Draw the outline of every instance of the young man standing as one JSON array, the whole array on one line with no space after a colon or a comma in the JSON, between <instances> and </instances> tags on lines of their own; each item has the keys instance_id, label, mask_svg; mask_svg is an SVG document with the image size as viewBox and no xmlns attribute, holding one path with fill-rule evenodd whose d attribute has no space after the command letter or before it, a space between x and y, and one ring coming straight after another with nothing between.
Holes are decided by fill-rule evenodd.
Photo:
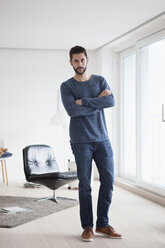
<instances>
[{"instance_id":1,"label":"young man standing","mask_svg":"<svg viewBox=\"0 0 165 248\"><path fill-rule=\"evenodd\" d=\"M73 153L74 154L77 167L77 171L79 182L79 191L80 211L81 225L84 230L81 236L83 241L93 241L93 216L91 190L91 180L92 160L94 159L99 172L100 180L100 186L97 209L97 213L96 232L110 237L111 238L120 238L123 236L117 233L116 233L112 226L109 225L109 220L108 216L109 208L111 203L114 179L114 172L113 151L108 136L104 113L104 108L113 107L114 105L114 97L106 81L102 76L93 75L88 75L86 71L88 62L88 57L85 48L78 46L76 46L70 49L70 63L75 72L75 76L61 84L61 95L64 107L71 118L70 121L70 140Z\"/></svg>"}]
</instances>

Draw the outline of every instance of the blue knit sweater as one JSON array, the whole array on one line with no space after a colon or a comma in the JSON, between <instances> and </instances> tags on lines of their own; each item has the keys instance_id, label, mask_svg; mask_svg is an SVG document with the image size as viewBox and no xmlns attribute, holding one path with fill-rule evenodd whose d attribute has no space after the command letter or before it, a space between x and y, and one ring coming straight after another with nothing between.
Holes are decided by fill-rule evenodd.
<instances>
[{"instance_id":1,"label":"blue knit sweater","mask_svg":"<svg viewBox=\"0 0 165 248\"><path fill-rule=\"evenodd\" d=\"M107 130L104 113L104 108L113 107L114 105L114 98L113 94L108 96L98 97L101 92L106 89L110 89L110 88L106 81L102 76L92 75L88 81L80 82L76 81L73 77L66 81L61 84L61 95L63 104L69 116L71 117L70 122L70 142L73 143L94 142L106 140L108 139L108 135ZM82 100L82 105L75 104L75 100L80 99Z\"/></svg>"}]
</instances>

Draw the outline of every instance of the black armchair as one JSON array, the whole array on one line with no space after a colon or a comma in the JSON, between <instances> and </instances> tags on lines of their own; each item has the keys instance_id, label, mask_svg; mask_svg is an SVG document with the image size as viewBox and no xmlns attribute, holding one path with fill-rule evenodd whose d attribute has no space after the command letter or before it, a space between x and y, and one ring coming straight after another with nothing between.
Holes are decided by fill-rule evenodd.
<instances>
[{"instance_id":1,"label":"black armchair","mask_svg":"<svg viewBox=\"0 0 165 248\"><path fill-rule=\"evenodd\" d=\"M24 169L26 180L33 183L41 184L53 190L53 197L46 198L40 199L43 200L52 200L58 203L58 202L57 198L55 194L55 190L66 184L67 184L75 180L77 180L77 173L74 171L60 172L59 169L58 165L56 161L54 153L51 147L46 145L32 145L25 147L23 150L23 155ZM60 198L62 197L57 197Z\"/></svg>"}]
</instances>

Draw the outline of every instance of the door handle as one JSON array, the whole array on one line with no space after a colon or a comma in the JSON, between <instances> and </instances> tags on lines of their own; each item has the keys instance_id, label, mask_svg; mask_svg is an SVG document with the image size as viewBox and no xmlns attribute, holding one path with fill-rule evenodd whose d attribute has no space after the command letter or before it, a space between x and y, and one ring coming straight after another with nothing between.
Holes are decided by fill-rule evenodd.
<instances>
[{"instance_id":1,"label":"door handle","mask_svg":"<svg viewBox=\"0 0 165 248\"><path fill-rule=\"evenodd\" d=\"M165 122L165 108L163 103L162 106L162 122Z\"/></svg>"}]
</instances>

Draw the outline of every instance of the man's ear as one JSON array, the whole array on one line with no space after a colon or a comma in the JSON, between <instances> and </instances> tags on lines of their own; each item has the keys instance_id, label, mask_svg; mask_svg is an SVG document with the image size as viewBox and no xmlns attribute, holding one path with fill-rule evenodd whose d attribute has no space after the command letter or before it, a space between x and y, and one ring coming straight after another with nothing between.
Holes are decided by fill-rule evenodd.
<instances>
[{"instance_id":1,"label":"man's ear","mask_svg":"<svg viewBox=\"0 0 165 248\"><path fill-rule=\"evenodd\" d=\"M87 62L88 64L89 58L89 57L86 57Z\"/></svg>"},{"instance_id":2,"label":"man's ear","mask_svg":"<svg viewBox=\"0 0 165 248\"><path fill-rule=\"evenodd\" d=\"M73 60L69 60L70 65L73 66L72 61Z\"/></svg>"}]
</instances>

